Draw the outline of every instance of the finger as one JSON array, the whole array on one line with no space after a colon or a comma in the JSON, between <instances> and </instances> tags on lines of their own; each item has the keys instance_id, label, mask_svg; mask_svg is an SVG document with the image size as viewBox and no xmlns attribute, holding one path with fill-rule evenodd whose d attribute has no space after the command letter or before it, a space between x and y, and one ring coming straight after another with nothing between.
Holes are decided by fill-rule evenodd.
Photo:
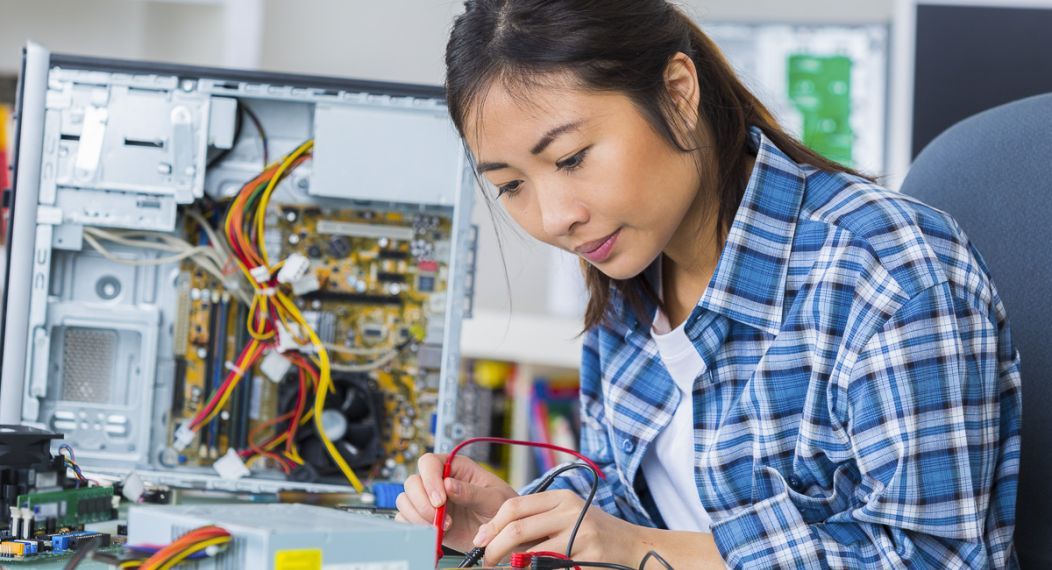
<instances>
[{"instance_id":1,"label":"finger","mask_svg":"<svg viewBox=\"0 0 1052 570\"><path fill-rule=\"evenodd\" d=\"M420 477L416 476L412 476L407 478L404 484L405 494L417 513L421 516L433 521L436 513L428 494L424 487Z\"/></svg>"},{"instance_id":2,"label":"finger","mask_svg":"<svg viewBox=\"0 0 1052 570\"><path fill-rule=\"evenodd\" d=\"M447 456L443 454L436 454L430 453L422 456L418 461L418 474L425 492L425 496L432 507L437 508L443 505L446 501L446 497L442 481L443 477L444 463Z\"/></svg>"},{"instance_id":3,"label":"finger","mask_svg":"<svg viewBox=\"0 0 1052 570\"><path fill-rule=\"evenodd\" d=\"M495 565L513 552L528 548L537 543L546 543L562 535L567 527L567 517L556 511L549 511L544 513L516 520L510 522L487 543L485 557L486 565Z\"/></svg>"},{"instance_id":4,"label":"finger","mask_svg":"<svg viewBox=\"0 0 1052 570\"><path fill-rule=\"evenodd\" d=\"M491 474L480 467L480 465L468 457L458 455L452 460L449 476L460 480L464 480L473 483L481 483L481 479L488 479Z\"/></svg>"},{"instance_id":5,"label":"finger","mask_svg":"<svg viewBox=\"0 0 1052 570\"><path fill-rule=\"evenodd\" d=\"M571 492L552 491L511 498L503 502L495 516L487 523L481 526L474 542L476 546L486 546L488 540L500 533L504 527L513 521L526 518L553 510L574 496Z\"/></svg>"},{"instance_id":6,"label":"finger","mask_svg":"<svg viewBox=\"0 0 1052 570\"><path fill-rule=\"evenodd\" d=\"M431 524L431 522L424 518L415 508L405 493L401 493L396 499L396 506L398 509L398 515L395 517L400 517L406 522L414 524Z\"/></svg>"},{"instance_id":7,"label":"finger","mask_svg":"<svg viewBox=\"0 0 1052 570\"><path fill-rule=\"evenodd\" d=\"M444 482L445 491L450 502L469 507L479 515L485 518L493 518L508 497L501 489L476 485L452 478L447 478Z\"/></svg>"}]
</instances>

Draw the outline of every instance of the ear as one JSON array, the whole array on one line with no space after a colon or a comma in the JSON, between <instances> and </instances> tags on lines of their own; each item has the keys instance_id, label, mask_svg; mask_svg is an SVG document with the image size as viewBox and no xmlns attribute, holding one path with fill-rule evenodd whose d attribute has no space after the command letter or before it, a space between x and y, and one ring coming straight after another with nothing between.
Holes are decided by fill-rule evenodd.
<instances>
[{"instance_id":1,"label":"ear","mask_svg":"<svg viewBox=\"0 0 1052 570\"><path fill-rule=\"evenodd\" d=\"M673 101L684 126L691 130L697 127L700 92L697 70L692 60L685 53L677 52L669 61L665 69L664 78L665 84Z\"/></svg>"}]
</instances>

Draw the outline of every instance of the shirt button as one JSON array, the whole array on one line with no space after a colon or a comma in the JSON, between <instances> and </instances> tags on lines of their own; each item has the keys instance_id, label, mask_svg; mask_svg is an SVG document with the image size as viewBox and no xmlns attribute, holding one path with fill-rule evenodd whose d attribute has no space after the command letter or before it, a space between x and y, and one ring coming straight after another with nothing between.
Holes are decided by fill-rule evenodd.
<instances>
[{"instance_id":1,"label":"shirt button","mask_svg":"<svg viewBox=\"0 0 1052 570\"><path fill-rule=\"evenodd\" d=\"M799 490L802 486L802 482L796 475L792 475L787 478L787 482L790 487L795 490Z\"/></svg>"},{"instance_id":2,"label":"shirt button","mask_svg":"<svg viewBox=\"0 0 1052 570\"><path fill-rule=\"evenodd\" d=\"M635 448L634 442L630 439L624 439L622 446L623 450L627 453L632 453Z\"/></svg>"}]
</instances>

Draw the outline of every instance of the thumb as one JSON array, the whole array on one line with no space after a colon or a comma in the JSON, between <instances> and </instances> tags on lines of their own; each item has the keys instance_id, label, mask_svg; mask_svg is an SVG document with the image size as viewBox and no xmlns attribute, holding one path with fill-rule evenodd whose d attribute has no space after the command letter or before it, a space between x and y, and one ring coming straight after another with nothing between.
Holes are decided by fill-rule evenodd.
<instances>
[{"instance_id":1,"label":"thumb","mask_svg":"<svg viewBox=\"0 0 1052 570\"><path fill-rule=\"evenodd\" d=\"M444 482L445 489L451 501L461 506L468 507L480 514L489 517L494 516L507 497L496 488L477 485L453 478L446 478Z\"/></svg>"}]
</instances>

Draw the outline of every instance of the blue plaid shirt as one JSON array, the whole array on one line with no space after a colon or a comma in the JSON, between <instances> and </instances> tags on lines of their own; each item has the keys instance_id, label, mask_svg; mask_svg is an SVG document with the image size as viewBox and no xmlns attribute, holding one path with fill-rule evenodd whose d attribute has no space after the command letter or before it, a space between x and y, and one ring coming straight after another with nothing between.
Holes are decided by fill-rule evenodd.
<instances>
[{"instance_id":1,"label":"blue plaid shirt","mask_svg":"<svg viewBox=\"0 0 1052 570\"><path fill-rule=\"evenodd\" d=\"M1017 567L1012 541L1020 447L1021 398L1019 364L1003 306L982 258L952 218L911 198L850 175L824 172L794 162L755 128L751 131L758 158L709 287L688 318L685 330L707 366L693 385L695 481L702 504L713 519L713 538L727 564L733 568ZM664 367L645 321L639 322L617 296L609 323L586 332L581 372L582 448L607 474L595 501L606 511L639 525L663 526L639 469L645 452L672 417L681 395ZM553 485L583 494L590 488L590 475L574 470Z\"/></svg>"}]
</instances>

